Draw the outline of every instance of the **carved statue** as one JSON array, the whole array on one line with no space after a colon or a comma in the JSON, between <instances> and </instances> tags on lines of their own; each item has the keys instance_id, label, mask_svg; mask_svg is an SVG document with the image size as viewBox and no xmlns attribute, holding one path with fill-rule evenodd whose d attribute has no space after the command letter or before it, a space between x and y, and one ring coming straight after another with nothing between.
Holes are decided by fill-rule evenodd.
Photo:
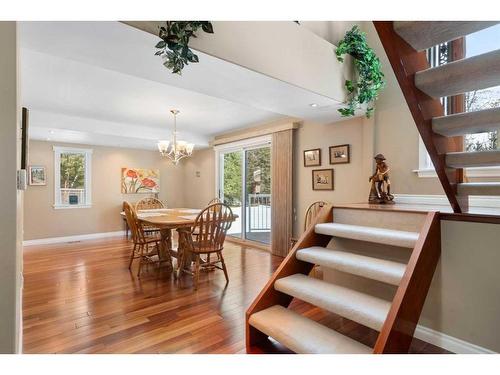
<instances>
[{"instance_id":1,"label":"carved statue","mask_svg":"<svg viewBox=\"0 0 500 375\"><path fill-rule=\"evenodd\" d=\"M389 173L390 169L385 161L385 157L381 154L377 154L374 158L376 162L376 169L374 174L369 178L369 182L371 182L371 188L369 198L369 203L394 203L394 197L391 193L391 185L389 177Z\"/></svg>"}]
</instances>

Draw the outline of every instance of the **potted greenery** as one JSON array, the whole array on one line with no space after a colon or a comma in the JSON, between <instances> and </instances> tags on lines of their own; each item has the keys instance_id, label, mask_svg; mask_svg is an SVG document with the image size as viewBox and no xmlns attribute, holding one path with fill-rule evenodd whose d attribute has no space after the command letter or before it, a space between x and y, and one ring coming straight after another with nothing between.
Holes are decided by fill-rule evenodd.
<instances>
[{"instance_id":1,"label":"potted greenery","mask_svg":"<svg viewBox=\"0 0 500 375\"><path fill-rule=\"evenodd\" d=\"M344 116L354 116L356 109L360 108L363 103L367 105L365 112L366 117L369 118L373 112L374 108L374 104L380 91L385 86L384 75L381 70L380 60L366 42L366 35L355 25L351 30L346 33L344 37L340 42L336 50L337 61L344 62L343 56L347 54L353 57L355 70L355 80L346 80L345 84L348 94L347 106L338 110Z\"/></svg>"},{"instance_id":2,"label":"potted greenery","mask_svg":"<svg viewBox=\"0 0 500 375\"><path fill-rule=\"evenodd\" d=\"M159 36L161 40L154 46L158 50L155 55L163 57L164 61L163 65L172 72L180 75L183 68L190 63L197 63L199 60L197 55L190 49L188 45L191 37L196 37L196 33L200 28L207 33L213 33L213 28L211 22L207 21L166 21L165 26L159 27Z\"/></svg>"}]
</instances>

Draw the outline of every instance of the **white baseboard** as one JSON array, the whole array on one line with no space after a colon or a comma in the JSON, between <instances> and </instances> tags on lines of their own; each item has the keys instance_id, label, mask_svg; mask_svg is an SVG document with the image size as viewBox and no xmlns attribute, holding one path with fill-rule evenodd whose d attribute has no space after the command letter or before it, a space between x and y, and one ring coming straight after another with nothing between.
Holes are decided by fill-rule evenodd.
<instances>
[{"instance_id":1,"label":"white baseboard","mask_svg":"<svg viewBox=\"0 0 500 375\"><path fill-rule=\"evenodd\" d=\"M445 195L423 195L401 194L395 194L395 201L398 203L408 204L412 204L419 205L417 204L428 205L441 205L450 208L449 201ZM469 206L472 207L500 208L500 196L469 196Z\"/></svg>"},{"instance_id":2,"label":"white baseboard","mask_svg":"<svg viewBox=\"0 0 500 375\"><path fill-rule=\"evenodd\" d=\"M108 232L79 235L61 237L45 238L41 239L27 240L23 241L23 246L28 246L61 243L88 240L104 238L109 237L116 237L125 235L125 231L116 231L114 232Z\"/></svg>"},{"instance_id":3,"label":"white baseboard","mask_svg":"<svg viewBox=\"0 0 500 375\"><path fill-rule=\"evenodd\" d=\"M419 339L433 345L437 346L454 353L461 354L496 354L496 352L448 335L445 334L420 325L418 325L415 331L414 336Z\"/></svg>"}]
</instances>

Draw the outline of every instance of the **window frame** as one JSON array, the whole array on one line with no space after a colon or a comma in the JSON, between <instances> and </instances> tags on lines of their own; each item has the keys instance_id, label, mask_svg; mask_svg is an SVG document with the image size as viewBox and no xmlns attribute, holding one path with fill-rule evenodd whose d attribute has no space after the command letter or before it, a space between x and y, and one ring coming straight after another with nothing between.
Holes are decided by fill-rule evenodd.
<instances>
[{"instance_id":1,"label":"window frame","mask_svg":"<svg viewBox=\"0 0 500 375\"><path fill-rule=\"evenodd\" d=\"M54 156L54 200L53 209L64 209L87 208L92 207L91 181L92 171L92 159L93 149L78 148L59 146L53 146ZM85 157L85 204L80 203L76 205L62 204L60 200L61 195L60 192L61 187L60 184L60 158L62 153L68 153L83 154Z\"/></svg>"}]
</instances>

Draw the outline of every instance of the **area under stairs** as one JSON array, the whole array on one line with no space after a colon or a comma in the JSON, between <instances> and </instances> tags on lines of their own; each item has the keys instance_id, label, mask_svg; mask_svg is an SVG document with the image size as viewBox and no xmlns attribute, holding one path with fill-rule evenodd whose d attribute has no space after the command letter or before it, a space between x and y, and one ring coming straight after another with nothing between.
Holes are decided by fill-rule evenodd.
<instances>
[{"instance_id":1,"label":"area under stairs","mask_svg":"<svg viewBox=\"0 0 500 375\"><path fill-rule=\"evenodd\" d=\"M299 240L247 312L247 352L252 353L263 353L269 336L296 353L386 353L407 352L440 254L440 234L438 214L434 212L392 211L365 209L354 209L347 206L333 206L327 205L320 211L314 223ZM293 298L303 301L372 329L381 332L373 348L368 346L299 314L288 307ZM323 268L324 279L320 280L308 274L316 264ZM370 288L364 287L368 281Z\"/></svg>"},{"instance_id":2,"label":"area under stairs","mask_svg":"<svg viewBox=\"0 0 500 375\"><path fill-rule=\"evenodd\" d=\"M386 22L373 22L399 83L421 136L435 167L437 175L455 213L468 212L468 196L473 195L487 195L500 196L500 183L468 182L463 168L500 166L500 150L471 152L464 152L460 141L451 138L500 129L500 108L488 109L472 112L455 113L446 116L439 98L460 95L471 91L484 89L500 85L500 49L476 56L461 59L436 67L430 68L425 55L425 49L457 39L492 26L499 22L462 21Z\"/></svg>"}]
</instances>

